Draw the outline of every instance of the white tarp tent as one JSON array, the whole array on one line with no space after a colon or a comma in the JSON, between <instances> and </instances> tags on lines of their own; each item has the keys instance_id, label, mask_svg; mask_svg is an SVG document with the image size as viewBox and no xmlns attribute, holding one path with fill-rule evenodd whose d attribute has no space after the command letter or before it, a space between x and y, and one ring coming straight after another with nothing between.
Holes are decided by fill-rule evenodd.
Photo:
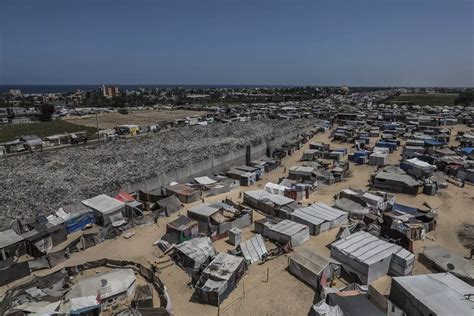
<instances>
[{"instance_id":1,"label":"white tarp tent","mask_svg":"<svg viewBox=\"0 0 474 316\"><path fill-rule=\"evenodd\" d=\"M288 187L270 182L268 182L265 186L264 190L271 194L282 195L284 195L285 191L289 189Z\"/></svg>"},{"instance_id":2,"label":"white tarp tent","mask_svg":"<svg viewBox=\"0 0 474 316\"><path fill-rule=\"evenodd\" d=\"M290 241L292 246L297 246L301 245L309 239L309 227L305 225L289 220L284 220L276 224L266 223L262 233L263 236L273 240L282 244L286 244Z\"/></svg>"},{"instance_id":3,"label":"white tarp tent","mask_svg":"<svg viewBox=\"0 0 474 316\"><path fill-rule=\"evenodd\" d=\"M317 202L305 208L301 208L297 209L292 213L290 215L290 219L294 221L309 226L311 235L317 235L323 232L347 223L348 217L348 213L338 209L329 206L323 203Z\"/></svg>"},{"instance_id":4,"label":"white tarp tent","mask_svg":"<svg viewBox=\"0 0 474 316\"><path fill-rule=\"evenodd\" d=\"M112 223L113 222L119 222L123 220L122 212L124 209L126 204L123 202L109 196L104 194L82 201L83 204L89 207L95 211L97 216L102 218L103 224L104 226ZM113 221L112 221L111 217L113 217Z\"/></svg>"},{"instance_id":5,"label":"white tarp tent","mask_svg":"<svg viewBox=\"0 0 474 316\"><path fill-rule=\"evenodd\" d=\"M319 254L314 250L308 247L303 247L296 250L289 260L289 272L291 273L301 280L307 283L317 290L321 288L321 286L327 286L332 280L335 275L339 275L341 270L341 266L333 260L325 257Z\"/></svg>"},{"instance_id":6,"label":"white tarp tent","mask_svg":"<svg viewBox=\"0 0 474 316\"><path fill-rule=\"evenodd\" d=\"M336 241L331 244L331 257L339 261L347 272L356 275L363 284L369 284L378 278L388 274L395 276L411 274L413 268L415 257L412 253L397 245L384 241L373 235L364 231L360 231L351 235Z\"/></svg>"}]
</instances>

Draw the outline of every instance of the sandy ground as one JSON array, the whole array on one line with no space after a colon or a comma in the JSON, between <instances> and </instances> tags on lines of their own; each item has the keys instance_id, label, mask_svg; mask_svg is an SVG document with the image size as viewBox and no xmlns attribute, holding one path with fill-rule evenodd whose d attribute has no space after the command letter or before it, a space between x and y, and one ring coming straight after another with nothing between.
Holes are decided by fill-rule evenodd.
<instances>
[{"instance_id":1,"label":"sandy ground","mask_svg":"<svg viewBox=\"0 0 474 316\"><path fill-rule=\"evenodd\" d=\"M191 116L204 114L206 112L182 110L149 110L145 111L141 111L131 112L125 115L118 113L104 113L98 114L99 127L102 129L110 129L119 125L134 124L144 126L186 117ZM65 118L64 120L71 123L92 127L96 127L97 124L95 115L88 115L86 116L73 116Z\"/></svg>"},{"instance_id":2,"label":"sandy ground","mask_svg":"<svg viewBox=\"0 0 474 316\"><path fill-rule=\"evenodd\" d=\"M120 237L115 240L110 240L80 253L74 253L69 260L53 269L56 270L60 268L106 257L110 258L135 260L143 263L156 261L161 270L160 276L169 292L176 315L307 315L315 299L315 293L311 288L287 272L289 254L281 256L262 264L251 264L246 275L236 288L219 308L190 301L194 290L188 286L191 278L170 261L168 256L163 256L159 250L151 245L165 233L166 223L177 218L179 214L174 214L168 218L160 219L159 224L134 228L136 235L128 240ZM450 185L435 196L423 195L413 196L398 194L397 201L413 205L420 205L426 201L434 205L439 205L439 218L436 230L428 234L429 238L415 243L415 251L418 255L425 245L439 244L453 252L466 257L469 251L463 247L457 236L456 232L460 224L464 222L474 223L473 207L474 199L474 187L467 185L463 188ZM302 203L306 206L309 202L320 201L333 206L333 196L344 188L367 189L368 180L375 167L365 165L359 166L351 163L352 176L346 181L329 186L322 187ZM275 182L281 177L285 175L284 170L295 164L303 164L299 161L303 151L310 147L308 143L293 155L282 159L283 166L272 172L264 174L263 179L251 187L242 187L238 190L217 196L206 198L206 202L222 200L226 197L238 202L239 191L253 190L263 187L266 182L271 181ZM338 228L313 237L302 246L312 247L322 254L329 256L329 245L335 238ZM232 247L224 239L214 242L217 251L226 251ZM329 142L329 132L313 136L312 142ZM420 263L416 261L414 274L429 273L429 270ZM390 155L389 163L399 163L401 148ZM243 239L249 239L252 235L253 226L243 229ZM354 150L350 144L333 144L332 148L345 147ZM189 208L202 202L200 201L185 206ZM262 218L260 214L254 213L254 219ZM38 274L47 274L52 271L38 271ZM457 126L454 133L462 127ZM376 139L371 139L372 146ZM181 214L186 214L185 208ZM267 283L267 272L269 276Z\"/></svg>"}]
</instances>

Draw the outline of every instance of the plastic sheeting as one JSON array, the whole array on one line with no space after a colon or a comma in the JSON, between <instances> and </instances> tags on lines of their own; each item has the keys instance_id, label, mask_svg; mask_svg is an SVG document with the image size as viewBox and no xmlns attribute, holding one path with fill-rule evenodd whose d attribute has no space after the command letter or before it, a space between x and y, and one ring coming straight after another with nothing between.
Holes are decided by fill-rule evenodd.
<instances>
[{"instance_id":1,"label":"plastic sheeting","mask_svg":"<svg viewBox=\"0 0 474 316\"><path fill-rule=\"evenodd\" d=\"M215 256L217 253L209 237L204 237L200 238L195 238L184 242L180 244L175 246L176 250L180 252L192 260L194 264L194 268L198 268L204 263L211 257Z\"/></svg>"},{"instance_id":2,"label":"plastic sheeting","mask_svg":"<svg viewBox=\"0 0 474 316\"><path fill-rule=\"evenodd\" d=\"M344 314L341 309L337 306L331 306L326 303L327 302L321 301L311 307L313 311L312 315L317 316L344 316Z\"/></svg>"},{"instance_id":3,"label":"plastic sheeting","mask_svg":"<svg viewBox=\"0 0 474 316\"><path fill-rule=\"evenodd\" d=\"M95 220L95 218L92 212L83 212L85 213L77 214L72 214L72 215L66 222L66 230L68 234L81 230L88 225L93 224L94 224Z\"/></svg>"}]
</instances>

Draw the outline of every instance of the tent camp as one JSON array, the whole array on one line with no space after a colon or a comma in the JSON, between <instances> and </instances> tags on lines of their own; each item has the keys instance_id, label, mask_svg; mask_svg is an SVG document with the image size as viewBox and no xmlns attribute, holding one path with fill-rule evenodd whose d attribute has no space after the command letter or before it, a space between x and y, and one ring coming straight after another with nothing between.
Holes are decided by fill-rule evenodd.
<instances>
[{"instance_id":1,"label":"tent camp","mask_svg":"<svg viewBox=\"0 0 474 316\"><path fill-rule=\"evenodd\" d=\"M110 224L116 227L122 225L126 223L122 213L125 208L125 203L104 194L82 201L83 204L89 207L95 211L96 221L99 225L106 226Z\"/></svg>"},{"instance_id":2,"label":"tent camp","mask_svg":"<svg viewBox=\"0 0 474 316\"><path fill-rule=\"evenodd\" d=\"M411 274L413 268L415 256L410 252L400 246L384 241L373 235L364 231L363 230L336 241L331 244L331 257L339 261L347 272L355 276L364 284L369 284L376 279L387 274L394 276L407 275Z\"/></svg>"}]
</instances>

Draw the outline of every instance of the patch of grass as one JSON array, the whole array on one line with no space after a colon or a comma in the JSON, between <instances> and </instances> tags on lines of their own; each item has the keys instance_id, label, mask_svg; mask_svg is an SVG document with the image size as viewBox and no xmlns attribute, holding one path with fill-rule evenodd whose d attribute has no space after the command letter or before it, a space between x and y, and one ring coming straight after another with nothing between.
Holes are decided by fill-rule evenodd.
<instances>
[{"instance_id":1,"label":"patch of grass","mask_svg":"<svg viewBox=\"0 0 474 316\"><path fill-rule=\"evenodd\" d=\"M454 105L454 101L459 95L455 93L435 93L431 94L425 93L408 93L406 94L402 94L390 100L391 103L409 103L419 105L443 105L441 106L450 105Z\"/></svg>"},{"instance_id":2,"label":"patch of grass","mask_svg":"<svg viewBox=\"0 0 474 316\"><path fill-rule=\"evenodd\" d=\"M81 131L87 131L88 136L89 140L95 132L96 134L96 129L91 127L82 126L64 121L60 120L44 122L37 122L26 124L4 125L0 125L0 143L11 141L15 140L22 136L27 135L36 135L42 138L58 134L78 132Z\"/></svg>"}]
</instances>

